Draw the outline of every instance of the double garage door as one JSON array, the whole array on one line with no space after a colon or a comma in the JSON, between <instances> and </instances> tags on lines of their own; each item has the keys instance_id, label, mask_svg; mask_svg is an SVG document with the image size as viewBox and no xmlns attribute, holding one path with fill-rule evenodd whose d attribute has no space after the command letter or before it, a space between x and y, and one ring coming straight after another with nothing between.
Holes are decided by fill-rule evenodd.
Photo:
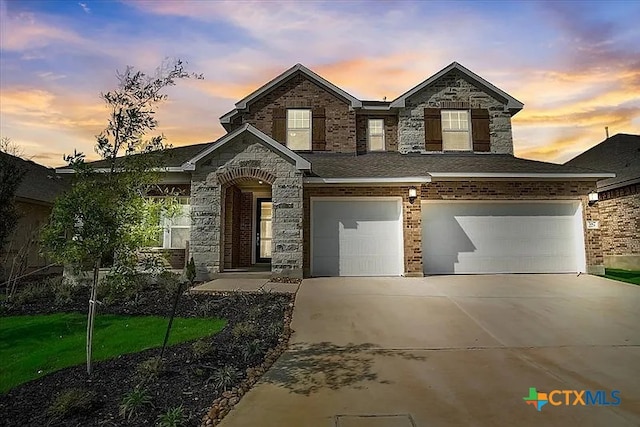
<instances>
[{"instance_id":1,"label":"double garage door","mask_svg":"<svg viewBox=\"0 0 640 427\"><path fill-rule=\"evenodd\" d=\"M552 273L584 271L585 260L580 203L575 202L423 202L422 207L422 237L424 274L527 273ZM344 200L328 199L313 199L311 205L311 275L316 276L398 276L404 273L402 206L400 199L361 198Z\"/></svg>"}]
</instances>

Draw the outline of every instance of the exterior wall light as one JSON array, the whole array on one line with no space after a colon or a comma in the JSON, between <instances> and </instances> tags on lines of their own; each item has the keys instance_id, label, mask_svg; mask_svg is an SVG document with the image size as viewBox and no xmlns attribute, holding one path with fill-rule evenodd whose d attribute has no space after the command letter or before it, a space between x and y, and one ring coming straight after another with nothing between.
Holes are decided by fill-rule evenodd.
<instances>
[{"instance_id":1,"label":"exterior wall light","mask_svg":"<svg viewBox=\"0 0 640 427\"><path fill-rule=\"evenodd\" d=\"M588 196L589 206L593 205L598 202L598 193L594 191L590 193L589 192Z\"/></svg>"},{"instance_id":2,"label":"exterior wall light","mask_svg":"<svg viewBox=\"0 0 640 427\"><path fill-rule=\"evenodd\" d=\"M414 187L410 187L408 190L408 197L411 204L413 204L417 197L417 189Z\"/></svg>"}]
</instances>

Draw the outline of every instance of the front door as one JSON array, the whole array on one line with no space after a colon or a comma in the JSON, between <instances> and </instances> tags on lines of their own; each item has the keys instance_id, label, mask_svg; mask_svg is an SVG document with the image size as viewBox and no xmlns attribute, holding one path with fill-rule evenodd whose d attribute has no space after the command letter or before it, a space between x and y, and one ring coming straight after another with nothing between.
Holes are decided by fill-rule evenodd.
<instances>
[{"instance_id":1,"label":"front door","mask_svg":"<svg viewBox=\"0 0 640 427\"><path fill-rule=\"evenodd\" d=\"M268 198L258 198L257 203L256 228L256 253L255 257L257 262L271 262L272 244L272 217L273 209L272 200Z\"/></svg>"}]
</instances>

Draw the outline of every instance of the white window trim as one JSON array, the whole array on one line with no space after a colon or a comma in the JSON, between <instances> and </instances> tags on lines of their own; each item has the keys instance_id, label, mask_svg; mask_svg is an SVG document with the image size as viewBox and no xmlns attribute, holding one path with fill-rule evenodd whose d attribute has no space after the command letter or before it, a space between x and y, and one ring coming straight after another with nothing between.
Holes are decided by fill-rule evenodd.
<instances>
[{"instance_id":1,"label":"white window trim","mask_svg":"<svg viewBox=\"0 0 640 427\"><path fill-rule=\"evenodd\" d=\"M384 120L384 119L375 118L371 118L367 120L367 150L370 151L386 151L385 125ZM371 147L371 128L370 124L372 120L380 121L382 124L382 134L381 132L382 140L382 148L373 150Z\"/></svg>"},{"instance_id":2,"label":"white window trim","mask_svg":"<svg viewBox=\"0 0 640 427\"><path fill-rule=\"evenodd\" d=\"M441 120L441 124L442 140L443 144L442 149L443 151L462 152L473 152L472 131L471 111L468 109L442 109L440 118ZM468 125L466 130L458 129L449 129L445 130L443 124L442 126L444 113L451 112L459 112L463 111L467 113L467 119ZM445 143L444 138L445 133L468 133L468 148L465 150L449 150L445 147Z\"/></svg>"},{"instance_id":3,"label":"white window trim","mask_svg":"<svg viewBox=\"0 0 640 427\"><path fill-rule=\"evenodd\" d=\"M162 229L162 246L153 246L149 248L154 249L176 249L181 250L187 248L177 248L171 247L171 229L190 229L192 224L186 225L179 225L171 226L171 219L163 216L160 219L160 224L159 224ZM189 203L181 203L181 206L188 206L188 212L186 212L186 215L190 215L190 197L177 197L180 198L186 198Z\"/></svg>"},{"instance_id":4,"label":"white window trim","mask_svg":"<svg viewBox=\"0 0 640 427\"><path fill-rule=\"evenodd\" d=\"M286 111L286 124L285 128L286 136L286 146L294 151L312 151L313 135L313 114L311 109L307 108L288 108ZM289 141L289 130L309 130L309 135L308 148L302 150L298 149L294 149L290 148ZM309 128L289 128L289 111L309 111Z\"/></svg>"}]
</instances>

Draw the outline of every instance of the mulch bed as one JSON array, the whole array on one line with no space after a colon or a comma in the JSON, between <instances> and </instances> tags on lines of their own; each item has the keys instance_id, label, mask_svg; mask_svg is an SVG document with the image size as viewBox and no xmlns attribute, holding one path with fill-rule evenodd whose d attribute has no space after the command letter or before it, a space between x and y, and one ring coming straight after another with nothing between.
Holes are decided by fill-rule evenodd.
<instances>
[{"instance_id":1,"label":"mulch bed","mask_svg":"<svg viewBox=\"0 0 640 427\"><path fill-rule=\"evenodd\" d=\"M277 357L285 345L290 332L288 326L293 304L293 294L263 293L211 295L185 294L181 298L176 315L182 317L217 317L226 319L229 323L219 334L201 340L200 351L195 350L194 341L171 346L165 352L160 370L142 370L138 365L160 354L160 349L151 349L139 353L123 355L115 359L94 363L94 374L89 379L84 365L68 368L19 386L0 396L0 424L8 426L134 426L155 425L158 416L180 405L185 416L184 426L196 426L206 422L215 425L229 410L217 404L237 401ZM98 313L137 315L169 315L173 303L170 293L157 289L147 289L135 303L115 303L99 306ZM50 298L44 298L14 307L0 302L1 316L66 312L86 313L88 295L83 292L64 303L57 304ZM54 417L47 411L58 395L70 389L81 389L89 392L90 401L63 417ZM143 381L152 403L141 408L134 419L128 420L118 413L123 396ZM216 373L223 366L231 367L235 374L232 383L227 382L226 387L220 388Z\"/></svg>"}]
</instances>

